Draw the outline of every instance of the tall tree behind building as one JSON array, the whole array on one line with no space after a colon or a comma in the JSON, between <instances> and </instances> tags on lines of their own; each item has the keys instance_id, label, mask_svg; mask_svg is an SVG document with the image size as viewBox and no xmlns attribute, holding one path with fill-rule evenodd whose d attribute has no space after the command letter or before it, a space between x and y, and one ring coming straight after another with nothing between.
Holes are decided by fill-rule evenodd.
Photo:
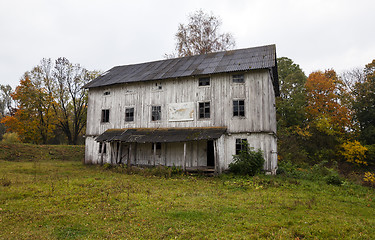
<instances>
[{"instance_id":1,"label":"tall tree behind building","mask_svg":"<svg viewBox=\"0 0 375 240\"><path fill-rule=\"evenodd\" d=\"M231 33L220 33L220 28L222 24L221 19L211 14L206 13L202 10L198 10L192 14L190 14L188 18L189 22L186 24L179 24L177 33L175 34L176 42L175 53L164 55L168 58L175 57L180 57L196 55L228 50L232 49L235 45L235 41Z\"/></svg>"}]
</instances>

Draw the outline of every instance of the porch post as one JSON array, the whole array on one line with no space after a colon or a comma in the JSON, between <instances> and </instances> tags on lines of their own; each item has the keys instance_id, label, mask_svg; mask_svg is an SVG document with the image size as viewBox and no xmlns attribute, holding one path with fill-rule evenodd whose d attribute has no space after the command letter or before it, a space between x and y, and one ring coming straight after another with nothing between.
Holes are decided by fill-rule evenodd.
<instances>
[{"instance_id":1,"label":"porch post","mask_svg":"<svg viewBox=\"0 0 375 240\"><path fill-rule=\"evenodd\" d=\"M153 166L155 166L156 158L156 143L153 143Z\"/></svg>"},{"instance_id":2,"label":"porch post","mask_svg":"<svg viewBox=\"0 0 375 240\"><path fill-rule=\"evenodd\" d=\"M186 171L186 142L184 142L184 151L183 166L183 171Z\"/></svg>"},{"instance_id":3,"label":"porch post","mask_svg":"<svg viewBox=\"0 0 375 240\"><path fill-rule=\"evenodd\" d=\"M131 163L132 149L132 143L130 143L129 146L129 155L127 161L127 165L129 169Z\"/></svg>"},{"instance_id":4,"label":"porch post","mask_svg":"<svg viewBox=\"0 0 375 240\"><path fill-rule=\"evenodd\" d=\"M104 147L105 142L103 140L101 147L101 161L100 163L102 166L103 162L104 148L105 146Z\"/></svg>"},{"instance_id":5,"label":"porch post","mask_svg":"<svg viewBox=\"0 0 375 240\"><path fill-rule=\"evenodd\" d=\"M214 156L215 172L216 174L220 174L221 172L221 170L219 162L218 155L217 150L218 152L217 145L217 140L215 140L213 141L214 145Z\"/></svg>"},{"instance_id":6,"label":"porch post","mask_svg":"<svg viewBox=\"0 0 375 240\"><path fill-rule=\"evenodd\" d=\"M117 163L121 163L122 153L122 144L120 140L119 143L119 154Z\"/></svg>"}]
</instances>

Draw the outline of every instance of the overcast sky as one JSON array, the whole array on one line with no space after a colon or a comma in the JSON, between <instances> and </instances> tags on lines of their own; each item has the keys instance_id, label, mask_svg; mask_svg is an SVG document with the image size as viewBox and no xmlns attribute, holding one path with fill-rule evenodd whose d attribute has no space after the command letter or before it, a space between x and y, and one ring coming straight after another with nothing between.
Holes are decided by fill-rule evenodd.
<instances>
[{"instance_id":1,"label":"overcast sky","mask_svg":"<svg viewBox=\"0 0 375 240\"><path fill-rule=\"evenodd\" d=\"M200 0L181 1L177 0L127 0L0 0L0 84L9 84L13 87L17 86L22 75L40 63L41 58L51 58L66 57L73 63L79 63L89 70L107 70L114 66L153 61L163 59L163 54L174 52L175 40L174 36L179 23L187 23L187 16L200 8L222 18L222 31L232 33L236 41L236 48L245 48L272 44L276 44L278 57L288 57L301 66L306 75L316 70L334 69L339 72L358 67L362 68L375 58L375 1L371 0L217 0L210 1Z\"/></svg>"}]
</instances>

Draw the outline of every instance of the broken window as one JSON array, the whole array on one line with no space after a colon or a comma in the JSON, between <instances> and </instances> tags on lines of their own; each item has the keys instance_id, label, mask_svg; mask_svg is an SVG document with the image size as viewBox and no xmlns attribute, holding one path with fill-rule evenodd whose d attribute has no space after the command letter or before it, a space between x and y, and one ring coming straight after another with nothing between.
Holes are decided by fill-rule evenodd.
<instances>
[{"instance_id":1,"label":"broken window","mask_svg":"<svg viewBox=\"0 0 375 240\"><path fill-rule=\"evenodd\" d=\"M244 83L244 75L242 74L235 74L237 75L232 75L233 84L234 83Z\"/></svg>"},{"instance_id":2,"label":"broken window","mask_svg":"<svg viewBox=\"0 0 375 240\"><path fill-rule=\"evenodd\" d=\"M245 113L244 100L233 100L233 116L245 117Z\"/></svg>"},{"instance_id":3,"label":"broken window","mask_svg":"<svg viewBox=\"0 0 375 240\"><path fill-rule=\"evenodd\" d=\"M202 77L204 78L199 78L199 86L209 86L210 84L210 77Z\"/></svg>"},{"instance_id":4,"label":"broken window","mask_svg":"<svg viewBox=\"0 0 375 240\"><path fill-rule=\"evenodd\" d=\"M200 102L199 105L199 118L210 118L210 102Z\"/></svg>"},{"instance_id":5,"label":"broken window","mask_svg":"<svg viewBox=\"0 0 375 240\"><path fill-rule=\"evenodd\" d=\"M247 139L236 139L236 146L235 144L236 155L239 155L242 150L246 150L244 149L245 147L245 143L244 145L245 141L247 144Z\"/></svg>"},{"instance_id":6,"label":"broken window","mask_svg":"<svg viewBox=\"0 0 375 240\"><path fill-rule=\"evenodd\" d=\"M152 143L152 147L151 150L153 155L154 153L154 147L155 149L155 154L159 156L161 155L161 143L159 142L155 143Z\"/></svg>"},{"instance_id":7,"label":"broken window","mask_svg":"<svg viewBox=\"0 0 375 240\"><path fill-rule=\"evenodd\" d=\"M109 122L109 109L104 109L102 110L101 121L102 123L106 123Z\"/></svg>"},{"instance_id":8,"label":"broken window","mask_svg":"<svg viewBox=\"0 0 375 240\"><path fill-rule=\"evenodd\" d=\"M161 106L152 106L152 112L151 116L152 115L151 119L152 121L156 121L161 120Z\"/></svg>"},{"instance_id":9,"label":"broken window","mask_svg":"<svg viewBox=\"0 0 375 240\"><path fill-rule=\"evenodd\" d=\"M134 108L126 108L125 111L125 120L126 122L130 122L134 121Z\"/></svg>"}]
</instances>

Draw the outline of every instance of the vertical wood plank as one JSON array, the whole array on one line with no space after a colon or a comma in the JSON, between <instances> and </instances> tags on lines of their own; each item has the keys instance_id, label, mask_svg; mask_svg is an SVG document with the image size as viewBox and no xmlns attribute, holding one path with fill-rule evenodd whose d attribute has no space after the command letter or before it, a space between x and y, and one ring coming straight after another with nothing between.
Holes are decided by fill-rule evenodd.
<instances>
[{"instance_id":1,"label":"vertical wood plank","mask_svg":"<svg viewBox=\"0 0 375 240\"><path fill-rule=\"evenodd\" d=\"M183 171L186 171L186 142L184 142L184 151L183 166Z\"/></svg>"}]
</instances>

